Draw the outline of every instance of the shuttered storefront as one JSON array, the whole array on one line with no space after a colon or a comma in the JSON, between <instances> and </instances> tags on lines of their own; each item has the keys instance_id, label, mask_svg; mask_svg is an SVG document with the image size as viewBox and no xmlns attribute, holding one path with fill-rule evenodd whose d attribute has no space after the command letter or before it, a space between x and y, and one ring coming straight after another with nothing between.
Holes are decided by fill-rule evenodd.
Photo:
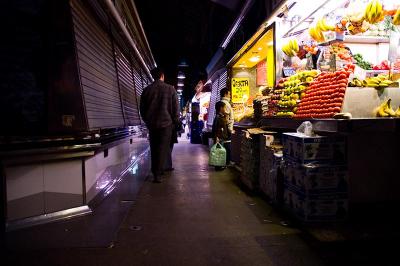
<instances>
[{"instance_id":1,"label":"shuttered storefront","mask_svg":"<svg viewBox=\"0 0 400 266\"><path fill-rule=\"evenodd\" d=\"M219 100L219 95L218 84L219 80L217 79L212 82L212 90L211 94L208 118L207 124L211 126L213 123L213 122L215 115L215 105Z\"/></svg>"},{"instance_id":2,"label":"shuttered storefront","mask_svg":"<svg viewBox=\"0 0 400 266\"><path fill-rule=\"evenodd\" d=\"M226 87L227 83L227 71L225 71L220 75L219 79L219 83L218 87L219 91L223 88Z\"/></svg>"},{"instance_id":3,"label":"shuttered storefront","mask_svg":"<svg viewBox=\"0 0 400 266\"><path fill-rule=\"evenodd\" d=\"M134 67L133 69L134 79L136 93L140 100L140 97L143 91L143 85L142 80L141 73L140 69L138 69Z\"/></svg>"},{"instance_id":4,"label":"shuttered storefront","mask_svg":"<svg viewBox=\"0 0 400 266\"><path fill-rule=\"evenodd\" d=\"M136 98L136 94L134 82L134 78L132 70L132 66L131 62L123 53L117 46L116 49L116 60L119 84L125 120L127 125L140 125L140 120L137 102Z\"/></svg>"},{"instance_id":5,"label":"shuttered storefront","mask_svg":"<svg viewBox=\"0 0 400 266\"><path fill-rule=\"evenodd\" d=\"M110 35L103 29L88 8L87 9L81 1L71 1L76 45L81 82L89 129L104 128L121 127L125 125L123 115L113 55L112 45Z\"/></svg>"},{"instance_id":6,"label":"shuttered storefront","mask_svg":"<svg viewBox=\"0 0 400 266\"><path fill-rule=\"evenodd\" d=\"M220 90L225 87L226 87L227 81L227 71L224 71L224 72L216 77L215 78L212 82L212 89L210 102L209 115L207 123L210 127L212 125L215 115L215 105L220 99Z\"/></svg>"}]
</instances>

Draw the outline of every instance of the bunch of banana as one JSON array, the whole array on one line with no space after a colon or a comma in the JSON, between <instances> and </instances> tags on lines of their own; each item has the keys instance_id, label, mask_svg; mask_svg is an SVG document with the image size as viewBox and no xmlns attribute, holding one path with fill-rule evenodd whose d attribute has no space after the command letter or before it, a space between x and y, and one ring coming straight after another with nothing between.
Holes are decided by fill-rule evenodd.
<instances>
[{"instance_id":1,"label":"bunch of banana","mask_svg":"<svg viewBox=\"0 0 400 266\"><path fill-rule=\"evenodd\" d=\"M367 5L364 14L364 19L368 22L372 24L374 24L383 20L384 18L384 13L382 3L378 0L371 0Z\"/></svg>"},{"instance_id":2,"label":"bunch of banana","mask_svg":"<svg viewBox=\"0 0 400 266\"><path fill-rule=\"evenodd\" d=\"M395 25L400 25L400 9L399 7L393 17L392 23Z\"/></svg>"},{"instance_id":3,"label":"bunch of banana","mask_svg":"<svg viewBox=\"0 0 400 266\"><path fill-rule=\"evenodd\" d=\"M389 97L389 99L383 102L380 106L375 109L375 113L377 117L394 117L396 116L396 112L392 109L391 104L391 100Z\"/></svg>"},{"instance_id":4,"label":"bunch of banana","mask_svg":"<svg viewBox=\"0 0 400 266\"><path fill-rule=\"evenodd\" d=\"M349 87L363 87L363 81L362 81L357 78L353 78L353 80L348 83Z\"/></svg>"},{"instance_id":5,"label":"bunch of banana","mask_svg":"<svg viewBox=\"0 0 400 266\"><path fill-rule=\"evenodd\" d=\"M367 79L363 81L363 85L367 87L382 88L388 87L389 86L393 84L393 81L389 80L389 77L386 75L378 75L378 76L370 78Z\"/></svg>"},{"instance_id":6,"label":"bunch of banana","mask_svg":"<svg viewBox=\"0 0 400 266\"><path fill-rule=\"evenodd\" d=\"M335 31L335 26L331 25L328 25L325 19L326 18L321 18L323 19L319 19L315 27L317 28L315 29L318 29L323 32L326 31Z\"/></svg>"},{"instance_id":7,"label":"bunch of banana","mask_svg":"<svg viewBox=\"0 0 400 266\"><path fill-rule=\"evenodd\" d=\"M297 40L295 39L291 39L287 44L283 45L282 50L287 56L292 57L296 55L299 50L299 46Z\"/></svg>"},{"instance_id":8,"label":"bunch of banana","mask_svg":"<svg viewBox=\"0 0 400 266\"><path fill-rule=\"evenodd\" d=\"M325 38L321 30L316 26L314 27L310 27L309 30L309 34L315 41L320 42L324 42L325 40Z\"/></svg>"}]
</instances>

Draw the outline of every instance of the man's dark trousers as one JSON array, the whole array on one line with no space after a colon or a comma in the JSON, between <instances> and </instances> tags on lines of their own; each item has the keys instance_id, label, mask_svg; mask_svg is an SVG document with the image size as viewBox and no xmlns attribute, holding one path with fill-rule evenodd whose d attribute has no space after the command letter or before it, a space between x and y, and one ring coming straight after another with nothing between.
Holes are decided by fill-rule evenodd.
<instances>
[{"instance_id":1,"label":"man's dark trousers","mask_svg":"<svg viewBox=\"0 0 400 266\"><path fill-rule=\"evenodd\" d=\"M153 174L156 179L160 177L164 171L165 165L167 158L169 152L170 154L170 148L172 132L172 125L167 127L154 129L149 129L150 141L152 169Z\"/></svg>"}]
</instances>

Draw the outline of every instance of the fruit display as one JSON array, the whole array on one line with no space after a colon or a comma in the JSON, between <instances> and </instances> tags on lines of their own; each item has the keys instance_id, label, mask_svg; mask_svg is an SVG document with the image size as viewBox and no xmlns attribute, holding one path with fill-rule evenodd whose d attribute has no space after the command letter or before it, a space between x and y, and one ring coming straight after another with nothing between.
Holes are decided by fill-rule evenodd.
<instances>
[{"instance_id":1,"label":"fruit display","mask_svg":"<svg viewBox=\"0 0 400 266\"><path fill-rule=\"evenodd\" d=\"M344 43L338 42L334 42L330 47L330 52L336 55L337 55L338 58L345 61L352 62L352 56L349 49L348 50L346 46Z\"/></svg>"},{"instance_id":2,"label":"fruit display","mask_svg":"<svg viewBox=\"0 0 400 266\"><path fill-rule=\"evenodd\" d=\"M390 98L385 101L378 107L374 110L374 114L378 117L400 117L400 105L395 112L391 106L391 100Z\"/></svg>"},{"instance_id":3,"label":"fruit display","mask_svg":"<svg viewBox=\"0 0 400 266\"><path fill-rule=\"evenodd\" d=\"M364 12L364 19L368 22L372 24L378 23L379 22L383 20L384 18L385 12L384 14L382 3L378 0L371 0L367 5Z\"/></svg>"},{"instance_id":4,"label":"fruit display","mask_svg":"<svg viewBox=\"0 0 400 266\"><path fill-rule=\"evenodd\" d=\"M320 18L322 19L319 19L316 25L316 29L318 29L323 32L328 31L335 31L335 29L336 29L334 25L331 25L327 24L326 19L324 18Z\"/></svg>"},{"instance_id":5,"label":"fruit display","mask_svg":"<svg viewBox=\"0 0 400 266\"><path fill-rule=\"evenodd\" d=\"M387 87L393 84L393 81L390 80L388 75L378 75L378 76L365 79L362 84L366 87L372 87L378 89L382 89Z\"/></svg>"},{"instance_id":6,"label":"fruit display","mask_svg":"<svg viewBox=\"0 0 400 266\"><path fill-rule=\"evenodd\" d=\"M304 49L308 52L313 55L317 54L318 50L319 50L317 46L313 44L314 45L304 45Z\"/></svg>"},{"instance_id":7,"label":"fruit display","mask_svg":"<svg viewBox=\"0 0 400 266\"><path fill-rule=\"evenodd\" d=\"M335 31L336 29L335 25L328 25L325 18L320 18L322 19L319 19L315 25L315 26L309 28L309 34L315 41L320 42L324 42L325 40L325 36L324 38L323 32L331 31Z\"/></svg>"},{"instance_id":8,"label":"fruit display","mask_svg":"<svg viewBox=\"0 0 400 266\"><path fill-rule=\"evenodd\" d=\"M383 60L380 64L374 66L373 69L374 70L390 70L390 68L389 64L387 60Z\"/></svg>"},{"instance_id":9,"label":"fruit display","mask_svg":"<svg viewBox=\"0 0 400 266\"><path fill-rule=\"evenodd\" d=\"M397 71L400 71L400 58L396 60L393 65L393 69Z\"/></svg>"},{"instance_id":10,"label":"fruit display","mask_svg":"<svg viewBox=\"0 0 400 266\"><path fill-rule=\"evenodd\" d=\"M392 24L393 23L395 25L400 25L400 8L398 8L396 12L393 16Z\"/></svg>"},{"instance_id":11,"label":"fruit display","mask_svg":"<svg viewBox=\"0 0 400 266\"><path fill-rule=\"evenodd\" d=\"M303 96L304 97L306 90L309 84L313 82L314 78L318 75L319 72L315 70L305 71L299 72L291 77L283 83L283 91L279 100L278 103L279 110L276 115L280 117L293 117L297 110L297 106Z\"/></svg>"},{"instance_id":12,"label":"fruit display","mask_svg":"<svg viewBox=\"0 0 400 266\"><path fill-rule=\"evenodd\" d=\"M335 26L335 31L338 33L342 33L347 30L346 24L347 26L348 20L346 18L342 18L339 23L338 22Z\"/></svg>"},{"instance_id":13,"label":"fruit display","mask_svg":"<svg viewBox=\"0 0 400 266\"><path fill-rule=\"evenodd\" d=\"M364 85L363 81L357 78L353 78L353 80L351 80L348 84L349 87L364 87Z\"/></svg>"},{"instance_id":14,"label":"fruit display","mask_svg":"<svg viewBox=\"0 0 400 266\"><path fill-rule=\"evenodd\" d=\"M372 64L364 60L363 56L361 54L357 53L358 54L354 54L353 57L356 62L356 66L357 65L363 69L367 70L371 70L372 68Z\"/></svg>"},{"instance_id":15,"label":"fruit display","mask_svg":"<svg viewBox=\"0 0 400 266\"><path fill-rule=\"evenodd\" d=\"M310 27L308 32L309 32L310 37L316 41L317 42L324 42L325 40L325 38L321 30L319 29L315 26L314 27Z\"/></svg>"},{"instance_id":16,"label":"fruit display","mask_svg":"<svg viewBox=\"0 0 400 266\"><path fill-rule=\"evenodd\" d=\"M365 20L365 14L357 1L351 3L350 4L347 9L347 13L345 17L343 18L345 18L347 22L346 26L346 30L351 34L353 35L366 32L369 28L370 27L370 23L369 22Z\"/></svg>"},{"instance_id":17,"label":"fruit display","mask_svg":"<svg viewBox=\"0 0 400 266\"><path fill-rule=\"evenodd\" d=\"M282 50L287 56L292 57L296 55L299 51L299 47L298 43L296 39L291 39L287 44L283 45Z\"/></svg>"},{"instance_id":18,"label":"fruit display","mask_svg":"<svg viewBox=\"0 0 400 266\"><path fill-rule=\"evenodd\" d=\"M304 96L299 104L295 117L298 118L332 118L335 114L340 112L344 98L350 72L343 70L339 70L332 73L325 72L321 74L310 83L310 85L306 91Z\"/></svg>"},{"instance_id":19,"label":"fruit display","mask_svg":"<svg viewBox=\"0 0 400 266\"><path fill-rule=\"evenodd\" d=\"M276 86L270 93L269 97L270 97L267 104L267 111L265 115L265 116L270 117L276 116L279 110L278 104L281 98L281 96L284 90L284 86L283 83L289 79L287 78L281 78L278 82Z\"/></svg>"},{"instance_id":20,"label":"fruit display","mask_svg":"<svg viewBox=\"0 0 400 266\"><path fill-rule=\"evenodd\" d=\"M378 117L400 117L400 107L395 111L390 108L390 100L375 109L376 105L376 95L390 97L397 103L400 91L393 89L399 86L400 76L400 57L398 39L400 28L394 25L400 25L400 2L383 0L352 0L345 3L333 2L310 13L291 14L291 10L280 19L284 32L277 31L278 37L283 39L283 44L279 50L280 54L274 58L277 63L268 79L272 83L272 77L278 78L285 77L278 80L273 88L268 84L268 91L256 98L251 105L254 109L254 118L259 119L263 117L302 118L331 118L344 119ZM248 109L244 108L238 115L238 120L243 118ZM356 87L362 89L351 89L346 93L347 87ZM266 51L260 47L254 46L260 51ZM270 64L267 69L272 69L272 64ZM256 69L256 74L263 73ZM346 97L346 105L342 104ZM392 49L397 45L399 49ZM274 42L264 42L269 44ZM251 91L256 91L257 87Z\"/></svg>"}]
</instances>

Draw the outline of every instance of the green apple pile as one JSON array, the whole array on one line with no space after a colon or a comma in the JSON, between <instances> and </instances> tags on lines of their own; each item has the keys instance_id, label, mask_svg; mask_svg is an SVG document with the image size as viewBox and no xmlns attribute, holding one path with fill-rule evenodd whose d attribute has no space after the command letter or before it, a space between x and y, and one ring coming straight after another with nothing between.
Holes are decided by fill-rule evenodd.
<instances>
[{"instance_id":1,"label":"green apple pile","mask_svg":"<svg viewBox=\"0 0 400 266\"><path fill-rule=\"evenodd\" d=\"M279 117L293 117L297 110L297 106L301 99L305 94L305 92L308 86L314 79L319 73L317 70L312 70L308 71L301 71L290 77L283 83L283 90L279 101L278 102L278 112L275 114Z\"/></svg>"}]
</instances>

